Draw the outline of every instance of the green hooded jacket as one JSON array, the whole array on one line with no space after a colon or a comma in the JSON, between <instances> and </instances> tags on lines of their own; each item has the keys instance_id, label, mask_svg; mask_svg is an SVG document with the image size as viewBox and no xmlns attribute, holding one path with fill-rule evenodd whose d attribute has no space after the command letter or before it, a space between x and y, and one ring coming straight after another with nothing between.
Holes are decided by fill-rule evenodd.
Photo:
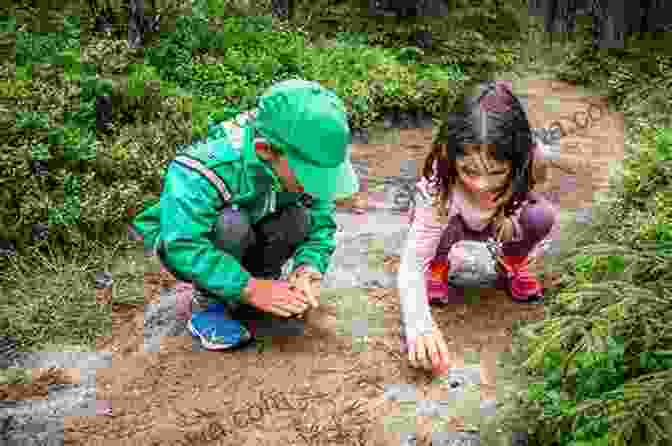
<instances>
[{"instance_id":1,"label":"green hooded jacket","mask_svg":"<svg viewBox=\"0 0 672 446\"><path fill-rule=\"evenodd\" d=\"M155 253L162 247L166 266L179 274L178 279L189 281L208 291L216 298L226 301L239 302L241 294L251 276L232 255L216 248L210 238L220 213L227 206L234 206L249 215L252 225L269 214L290 204L299 203L302 194L276 191L279 180L270 167L256 157L252 162L243 162L243 128L248 119L255 116L253 111L238 115L234 120L209 126L207 141L190 146L170 163L164 178L164 184L159 203L145 210L134 218L131 227L142 238L145 249ZM311 232L305 242L299 246L291 260L293 266L308 265L325 275L336 245L334 237L337 228L333 217L335 206L334 202L314 199L310 208ZM184 157L199 161L217 176L209 179L206 175L176 161ZM222 194L214 184L221 179L226 189Z\"/></svg>"}]
</instances>

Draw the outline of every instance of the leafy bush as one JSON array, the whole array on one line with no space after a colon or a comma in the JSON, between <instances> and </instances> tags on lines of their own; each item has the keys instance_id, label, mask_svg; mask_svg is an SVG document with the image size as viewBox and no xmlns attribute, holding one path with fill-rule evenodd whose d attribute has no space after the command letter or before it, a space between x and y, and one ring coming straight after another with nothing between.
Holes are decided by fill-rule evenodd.
<instances>
[{"instance_id":1,"label":"leafy bush","mask_svg":"<svg viewBox=\"0 0 672 446\"><path fill-rule=\"evenodd\" d=\"M623 401L622 387L624 383L624 349L622 340L607 338L608 350L604 352L582 352L569 358L557 351L549 353L544 359L544 381L532 384L529 390L529 400L542 402L540 422L544 425L550 421L569 428L559 433L559 446L600 445L607 445L607 435L609 431L608 417L602 414L596 415L581 413L581 403L592 400L606 399ZM567 385L568 377L572 384Z\"/></svg>"},{"instance_id":2,"label":"leafy bush","mask_svg":"<svg viewBox=\"0 0 672 446\"><path fill-rule=\"evenodd\" d=\"M626 155L622 176L613 183L607 201L594 205L592 222L587 225L571 225L563 230L561 253L553 257L553 269L562 272L564 286L549 293L545 321L523 325L514 344L521 363L521 376L535 376L528 395L520 395L505 417L507 426L513 429L528 428L536 444L585 445L667 444L672 437L669 399L672 392L672 364L667 353L672 343L672 334L667 323L672 311L670 289L672 265L672 244L669 237L672 224L670 185L672 174L670 170L669 91L666 87L672 80L672 59L656 49L647 50L644 42L629 36L624 50L601 50L593 47L588 27L580 26L572 41L566 43L554 64L545 74L606 93L626 119ZM622 344L613 344L614 339L623 340Z\"/></svg>"},{"instance_id":3,"label":"leafy bush","mask_svg":"<svg viewBox=\"0 0 672 446\"><path fill-rule=\"evenodd\" d=\"M16 65L23 66L39 63L53 63L58 56L59 52L65 49L72 48L78 48L80 41L80 24L79 17L74 17L66 16L64 19L64 28L63 32L48 33L26 32L24 31L16 33ZM9 27L9 22L5 22L7 27Z\"/></svg>"},{"instance_id":4,"label":"leafy bush","mask_svg":"<svg viewBox=\"0 0 672 446\"><path fill-rule=\"evenodd\" d=\"M341 31L342 32L337 32L335 37L337 42L345 46L352 47L357 47L366 46L368 43L368 36L366 33Z\"/></svg>"},{"instance_id":5,"label":"leafy bush","mask_svg":"<svg viewBox=\"0 0 672 446\"><path fill-rule=\"evenodd\" d=\"M672 364L667 353L672 342L672 332L667 321L672 315L671 296L669 289L672 267L672 244L662 246L668 235L671 214L664 209L669 203L669 172L665 161L669 145L666 130L653 130L642 133L640 150L627 161L623 178L611 194L617 198L595 205L592 220L587 228L566 227L565 248L554 259L555 268L564 272L564 287L549 295L548 312L544 321L523 325L516 344L523 370L536 376L543 371L543 380L532 382L529 395L520 397L505 422L512 429L525 423L540 444L577 445L589 444L620 445L664 442L672 422L669 410L669 399L672 394ZM651 209L660 211L661 217L649 224Z\"/></svg>"},{"instance_id":6,"label":"leafy bush","mask_svg":"<svg viewBox=\"0 0 672 446\"><path fill-rule=\"evenodd\" d=\"M672 129L649 129L642 132L640 139L640 152L637 158L625 160L624 186L627 199L634 205L642 207L649 203L651 197L655 192L672 185L672 140L670 136ZM664 200L660 194L658 200ZM661 211L665 210L661 207Z\"/></svg>"},{"instance_id":7,"label":"leafy bush","mask_svg":"<svg viewBox=\"0 0 672 446\"><path fill-rule=\"evenodd\" d=\"M16 79L0 85L19 105L18 126L12 130L11 141L17 141L18 152L32 157L28 164L15 160L2 166L2 171L15 171L18 165L25 182L13 193L31 197L31 201L7 212L2 221L53 222L55 236L64 236L77 225L83 233L106 224L115 224L160 192L163 169L176 150L207 135L209 120L229 114L221 110L253 108L257 95L276 81L299 77L320 82L344 98L353 126L366 127L388 108L423 108L435 114L444 100L459 94L460 82L470 76L454 70L455 64L416 63L426 56L409 46L399 51L367 47L370 35L360 30L346 30L337 36L341 44L327 49L310 47L303 32L294 32L295 27L279 28L271 16L227 16L225 1L199 0L193 7L194 14L177 14L163 30L161 38L141 52L128 49L125 41L97 35L80 44L78 20L64 19L63 32L46 34L22 32L17 47ZM95 99L101 95L112 96L115 127L110 135L95 133ZM461 44L468 45L461 60L469 61L475 55L494 54L478 33L464 32ZM36 188L31 182L31 163L38 160L47 161L48 173ZM6 30L14 30L14 21L0 21ZM59 91L58 99L46 92Z\"/></svg>"}]
</instances>

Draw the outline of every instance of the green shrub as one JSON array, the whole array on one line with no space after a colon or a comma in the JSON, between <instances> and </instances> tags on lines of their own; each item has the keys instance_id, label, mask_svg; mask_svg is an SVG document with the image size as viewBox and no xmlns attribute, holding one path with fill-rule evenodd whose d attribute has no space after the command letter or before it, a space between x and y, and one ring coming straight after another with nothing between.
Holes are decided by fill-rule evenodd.
<instances>
[{"instance_id":1,"label":"green shrub","mask_svg":"<svg viewBox=\"0 0 672 446\"><path fill-rule=\"evenodd\" d=\"M368 45L368 36L366 33L358 32L354 32L340 31L342 32L337 32L335 37L337 42L342 45L349 47L360 47Z\"/></svg>"},{"instance_id":2,"label":"green shrub","mask_svg":"<svg viewBox=\"0 0 672 446\"><path fill-rule=\"evenodd\" d=\"M59 51L69 48L78 48L80 42L79 38L80 32L80 28L79 17L72 17L66 16L64 19L64 30L60 32L45 33L29 32L24 31L16 33L16 65L23 66L39 63L49 63L58 62Z\"/></svg>"},{"instance_id":3,"label":"green shrub","mask_svg":"<svg viewBox=\"0 0 672 446\"><path fill-rule=\"evenodd\" d=\"M48 217L65 231L66 222L77 222L82 230L120 221L127 208L136 208L148 197L160 193L162 169L178 148L207 135L209 119L226 117L225 107L239 110L252 108L259 93L276 81L299 77L320 82L344 98L354 125L366 127L387 108L424 108L432 112L438 111L444 98L457 95L460 81L468 76L445 65L416 63L425 56L411 47L399 51L368 47L369 35L362 30L345 30L336 37L342 43L330 49L316 49L307 44L305 33L279 29L270 16L226 16L225 1L203 0L194 5L194 14L178 15L157 42L145 48L143 54L127 49L124 41L95 36L80 47L78 21L65 18L62 32L45 35L38 33L21 33L23 40L17 44L17 79L0 85L18 101L31 88L35 88L37 104L25 104L14 137L32 139L24 148L33 159L50 159L50 175L31 196L35 202L14 211L17 221L41 221ZM102 94L113 96L116 127L110 135L95 135L95 97ZM487 53L494 56L479 33L463 32L464 60ZM67 104L76 103L75 107L47 104L47 90L65 91ZM57 80L42 75L51 70L48 63L58 64L65 75ZM95 171L95 181L82 173ZM159 147L158 153L149 157L150 149ZM66 200L65 191L73 191L73 197ZM7 20L4 27L11 31L13 25ZM23 166L24 176L29 179L28 167Z\"/></svg>"},{"instance_id":4,"label":"green shrub","mask_svg":"<svg viewBox=\"0 0 672 446\"><path fill-rule=\"evenodd\" d=\"M623 342L608 337L608 352L581 353L569 358L559 352L551 352L544 358L544 381L531 385L528 393L530 401L541 401L543 408L541 420L543 425L551 421L565 426L571 423L572 429L561 433L559 446L591 444L605 444L609 428L608 417L601 415L586 415L578 409L584 401L607 397L613 399L623 399L622 389L625 379L624 349ZM571 377L571 384L567 386L566 377Z\"/></svg>"},{"instance_id":5,"label":"green shrub","mask_svg":"<svg viewBox=\"0 0 672 446\"><path fill-rule=\"evenodd\" d=\"M630 203L641 208L654 205L661 219L655 223L663 223L671 217L671 212L665 207L669 202L670 186L672 186L672 141L670 137L670 129L649 129L643 131L640 137L640 151L636 157L624 160L624 177L623 182L625 199ZM651 196L655 197L655 202L651 201Z\"/></svg>"},{"instance_id":6,"label":"green shrub","mask_svg":"<svg viewBox=\"0 0 672 446\"><path fill-rule=\"evenodd\" d=\"M640 131L637 148L624 162L624 174L610 201L598 204L593 209L593 219L587 228L566 228L569 244L553 262L565 273L564 287L550 295L545 320L539 323L523 324L516 348L522 364L520 369L536 376L543 370L543 381L534 381L528 394L519 397L505 419L510 428L526 425L540 444L579 445L588 444L621 445L639 443L662 444L672 422L667 406L672 390L669 355L672 335L667 323L671 312L668 282L672 265L670 234L670 207L669 130L650 128ZM625 340L617 346L615 339Z\"/></svg>"}]
</instances>

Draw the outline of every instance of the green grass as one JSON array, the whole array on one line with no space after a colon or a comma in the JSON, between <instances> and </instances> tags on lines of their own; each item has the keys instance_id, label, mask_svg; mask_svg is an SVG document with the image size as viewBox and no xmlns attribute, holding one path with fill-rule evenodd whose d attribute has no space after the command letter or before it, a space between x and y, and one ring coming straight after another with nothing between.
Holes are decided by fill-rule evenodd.
<instances>
[{"instance_id":1,"label":"green grass","mask_svg":"<svg viewBox=\"0 0 672 446\"><path fill-rule=\"evenodd\" d=\"M142 250L137 247L121 248L122 241L114 246L93 248L95 253L82 254L68 261L52 249L50 255L45 256L36 251L27 258L17 257L17 263L12 264L10 270L0 274L0 281L4 298L0 304L0 324L6 332L15 336L20 350L24 351L51 344L62 345L80 345L94 350L96 339L100 336L108 335L111 326L110 307L96 304L94 284L96 273L103 271L109 271L114 279L112 303L140 304L144 302L144 270L155 268L156 259L145 259Z\"/></svg>"},{"instance_id":2,"label":"green grass","mask_svg":"<svg viewBox=\"0 0 672 446\"><path fill-rule=\"evenodd\" d=\"M114 277L113 298L114 303L144 304L144 271L158 271L158 263L156 257L146 258L140 248L126 242L124 233L115 242L88 246L74 258L67 260L54 249L45 257L36 253L15 259L19 262L0 274L0 331L10 333L16 337L21 351L94 350L97 337L110 334L110 309L95 304L94 277L100 271L110 271ZM312 54L318 64L307 64L308 73L318 78L329 78L334 69L331 62L340 64L358 62L349 70L357 76L336 82L339 89L345 84L348 96L361 95L367 84L361 80L369 75L364 62L376 61L384 65L384 69L399 69L390 53L379 49L360 48L356 54L353 49L309 50L305 54ZM368 300L365 293L358 289L340 290L323 290L323 300L338 305L338 330L341 335L352 336L352 319L366 319L369 324L369 336L382 333L382 310ZM531 44L538 54L529 63L513 66L510 75L502 73L500 78L515 80L520 88L526 88L523 80L533 74L537 77L556 78L557 52L549 51L535 40ZM469 405L468 426L478 426L483 435L484 444L499 445L503 437L498 431L499 420L483 425L473 411L478 389L470 389L468 401L457 402L461 408ZM498 392L502 392L501 401L509 403L514 393L525 386L512 371L516 360L503 356L497 379ZM223 104L218 97L193 95L192 110L194 127L203 131L208 112ZM389 420L391 428L400 432L415 431L415 403L402 403L402 414ZM30 379L30 371L22 369L0 370L0 384L26 382ZM373 129L373 143L398 143L398 133ZM415 71L418 77L445 79L447 75L441 69L424 67ZM395 81L386 86L394 100L398 100L403 87L415 82L411 75L404 83ZM182 95L192 95L173 83L161 80L162 94L180 91ZM38 55L45 58L47 52L56 53L71 46L65 38L57 48L44 47ZM371 265L379 265L382 258L382 246L371 246ZM636 229L645 226L647 216L632 216L626 224ZM155 78L150 70L140 69L135 76L138 81ZM596 241L615 229L592 228ZM355 349L366 348L366 338L355 339ZM618 233L617 242L622 242L631 235L624 230ZM561 215L564 224L573 221L573 214L569 212ZM5 87L25 87L21 81L11 81ZM464 361L469 365L478 363L477 354ZM437 419L435 431L440 431L445 420ZM24 39L20 43L26 55L29 41ZM640 177L638 169L632 169L635 180ZM207 67L200 67L204 76L209 74ZM69 54L74 68L77 58ZM26 77L24 73L17 75L17 79ZM377 80L386 79L378 74Z\"/></svg>"},{"instance_id":3,"label":"green grass","mask_svg":"<svg viewBox=\"0 0 672 446\"><path fill-rule=\"evenodd\" d=\"M31 373L29 369L19 368L9 368L0 370L0 385L6 385L29 384L31 381Z\"/></svg>"}]
</instances>

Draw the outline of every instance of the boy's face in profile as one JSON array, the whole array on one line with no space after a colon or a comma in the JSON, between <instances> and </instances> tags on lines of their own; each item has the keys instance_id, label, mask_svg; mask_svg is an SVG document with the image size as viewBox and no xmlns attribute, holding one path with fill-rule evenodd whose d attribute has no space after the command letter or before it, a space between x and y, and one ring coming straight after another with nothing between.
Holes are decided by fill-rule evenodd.
<instances>
[{"instance_id":1,"label":"boy's face in profile","mask_svg":"<svg viewBox=\"0 0 672 446\"><path fill-rule=\"evenodd\" d=\"M256 146L256 152L258 157L268 162L275 173L279 178L286 191L291 192L304 192L303 188L299 183L287 162L287 157L279 154L272 150L270 145L262 144Z\"/></svg>"}]
</instances>

